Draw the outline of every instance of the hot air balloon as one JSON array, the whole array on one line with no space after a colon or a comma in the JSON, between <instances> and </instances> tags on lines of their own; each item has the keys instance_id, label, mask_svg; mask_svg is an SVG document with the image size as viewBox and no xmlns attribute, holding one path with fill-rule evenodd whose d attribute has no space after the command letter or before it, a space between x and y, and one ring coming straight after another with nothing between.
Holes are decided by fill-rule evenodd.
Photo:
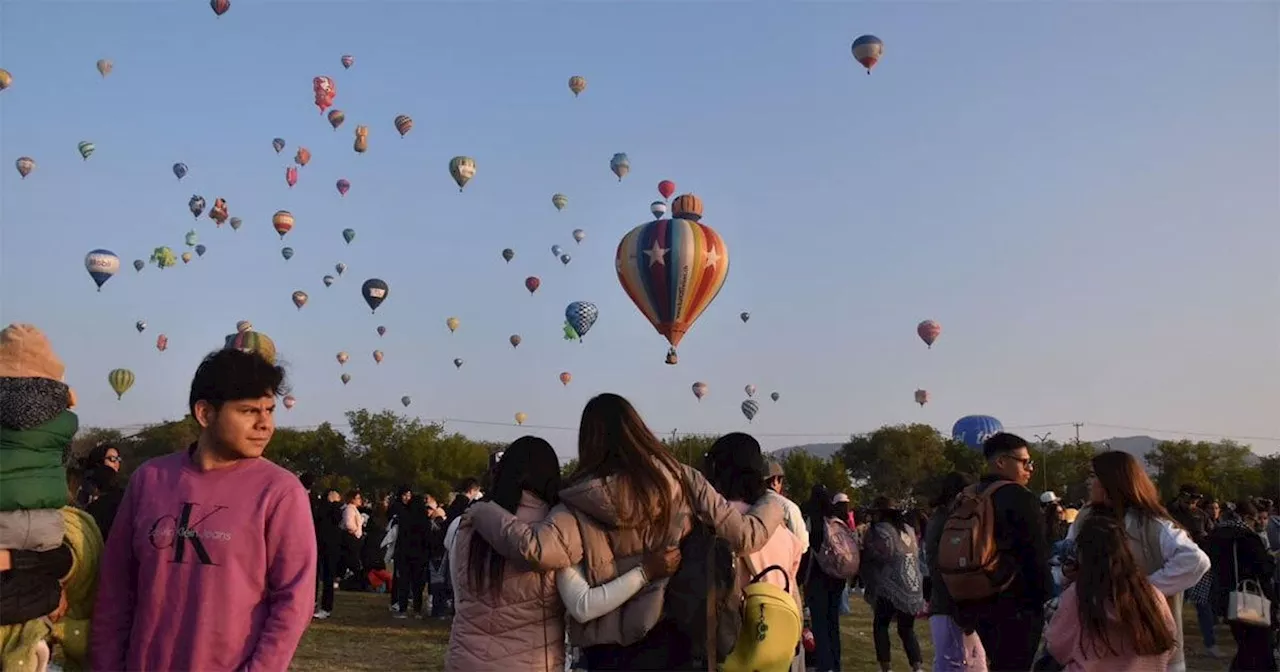
<instances>
[{"instance_id":1,"label":"hot air balloon","mask_svg":"<svg viewBox=\"0 0 1280 672\"><path fill-rule=\"evenodd\" d=\"M625 153L615 153L611 159L610 166L611 171L618 177L619 183L629 173L630 167L629 159Z\"/></svg>"},{"instance_id":2,"label":"hot air balloon","mask_svg":"<svg viewBox=\"0 0 1280 672\"><path fill-rule=\"evenodd\" d=\"M0 92L10 87L12 84L13 79L11 73L0 67Z\"/></svg>"},{"instance_id":3,"label":"hot air balloon","mask_svg":"<svg viewBox=\"0 0 1280 672\"><path fill-rule=\"evenodd\" d=\"M408 407L412 402L411 397L406 395L401 398L401 402L404 407Z\"/></svg>"},{"instance_id":4,"label":"hot air balloon","mask_svg":"<svg viewBox=\"0 0 1280 672\"><path fill-rule=\"evenodd\" d=\"M328 121L335 132L340 127L345 120L345 113L337 109L333 109L328 112L327 117Z\"/></svg>"},{"instance_id":5,"label":"hot air balloon","mask_svg":"<svg viewBox=\"0 0 1280 672\"><path fill-rule=\"evenodd\" d=\"M515 254L514 250L510 248L504 248L501 254L504 260L508 263L514 258Z\"/></svg>"},{"instance_id":6,"label":"hot air balloon","mask_svg":"<svg viewBox=\"0 0 1280 672\"><path fill-rule=\"evenodd\" d=\"M661 180L657 187L660 194L664 199L669 199L676 190L676 186L674 182L669 180Z\"/></svg>"},{"instance_id":7,"label":"hot air balloon","mask_svg":"<svg viewBox=\"0 0 1280 672\"><path fill-rule=\"evenodd\" d=\"M749 384L745 386L744 390L748 397L753 397L757 389L756 385Z\"/></svg>"},{"instance_id":8,"label":"hot air balloon","mask_svg":"<svg viewBox=\"0 0 1280 672\"><path fill-rule=\"evenodd\" d=\"M241 227L243 222L241 218L237 217L231 217L229 220L229 224L232 230L237 230Z\"/></svg>"},{"instance_id":9,"label":"hot air balloon","mask_svg":"<svg viewBox=\"0 0 1280 672\"><path fill-rule=\"evenodd\" d=\"M294 292L292 295L292 300L299 312L307 302L309 297L304 291L299 290Z\"/></svg>"},{"instance_id":10,"label":"hot air balloon","mask_svg":"<svg viewBox=\"0 0 1280 672\"><path fill-rule=\"evenodd\" d=\"M681 195L673 204L674 219L656 220L636 227L622 238L616 253L616 269L620 283L641 312L670 344L672 355L688 330L714 299L725 281L729 267L729 256L723 239L710 227L697 221L702 213L700 199Z\"/></svg>"},{"instance_id":11,"label":"hot air balloon","mask_svg":"<svg viewBox=\"0 0 1280 672\"><path fill-rule=\"evenodd\" d=\"M220 17L228 11L231 5L231 0L210 0L210 6L215 14Z\"/></svg>"},{"instance_id":12,"label":"hot air balloon","mask_svg":"<svg viewBox=\"0 0 1280 672\"><path fill-rule=\"evenodd\" d=\"M575 242L579 244L585 239L586 235L585 231L582 229L575 229L572 233L572 237L574 238Z\"/></svg>"},{"instance_id":13,"label":"hot air balloon","mask_svg":"<svg viewBox=\"0 0 1280 672\"><path fill-rule=\"evenodd\" d=\"M198 238L198 233L194 230L190 230L185 234L184 239L185 244L189 247L193 247L197 244Z\"/></svg>"},{"instance_id":14,"label":"hot air balloon","mask_svg":"<svg viewBox=\"0 0 1280 672\"><path fill-rule=\"evenodd\" d=\"M752 399L749 399L742 402L741 406L741 410L744 416L751 422L759 410L759 403Z\"/></svg>"},{"instance_id":15,"label":"hot air balloon","mask_svg":"<svg viewBox=\"0 0 1280 672\"><path fill-rule=\"evenodd\" d=\"M335 270L339 276L343 275L347 267L345 263L338 262L340 263L335 264Z\"/></svg>"},{"instance_id":16,"label":"hot air balloon","mask_svg":"<svg viewBox=\"0 0 1280 672\"><path fill-rule=\"evenodd\" d=\"M344 386L348 384L352 378L350 374L344 373L339 377L344 385Z\"/></svg>"},{"instance_id":17,"label":"hot air balloon","mask_svg":"<svg viewBox=\"0 0 1280 672\"><path fill-rule=\"evenodd\" d=\"M527 414L523 412L518 412L513 416L518 425L522 425L527 418Z\"/></svg>"},{"instance_id":18,"label":"hot air balloon","mask_svg":"<svg viewBox=\"0 0 1280 672\"><path fill-rule=\"evenodd\" d=\"M517 334L513 334L509 337L509 341L513 348L517 348L520 344L522 342L522 338Z\"/></svg>"},{"instance_id":19,"label":"hot air balloon","mask_svg":"<svg viewBox=\"0 0 1280 672\"><path fill-rule=\"evenodd\" d=\"M201 196L197 195L193 195L189 200L188 205L190 211L193 215L193 218L197 219L204 210L206 205L205 199Z\"/></svg>"},{"instance_id":20,"label":"hot air balloon","mask_svg":"<svg viewBox=\"0 0 1280 672\"><path fill-rule=\"evenodd\" d=\"M282 256L286 261L290 259L294 256L294 252L293 248L285 246L287 247L282 248L281 253Z\"/></svg>"},{"instance_id":21,"label":"hot air balloon","mask_svg":"<svg viewBox=\"0 0 1280 672\"><path fill-rule=\"evenodd\" d=\"M306 147L299 147L295 154L294 161L300 166L305 167L309 162L311 158L311 153Z\"/></svg>"},{"instance_id":22,"label":"hot air balloon","mask_svg":"<svg viewBox=\"0 0 1280 672\"><path fill-rule=\"evenodd\" d=\"M160 334L157 338L155 347L158 351L162 353L167 350L168 340L167 336L164 334Z\"/></svg>"},{"instance_id":23,"label":"hot air balloon","mask_svg":"<svg viewBox=\"0 0 1280 672\"><path fill-rule=\"evenodd\" d=\"M565 371L559 374L559 379L562 385L566 386L572 381L572 376L570 372Z\"/></svg>"},{"instance_id":24,"label":"hot air balloon","mask_svg":"<svg viewBox=\"0 0 1280 672\"><path fill-rule=\"evenodd\" d=\"M135 325L136 330L141 334L147 327L147 323L143 320L138 320Z\"/></svg>"},{"instance_id":25,"label":"hot air balloon","mask_svg":"<svg viewBox=\"0 0 1280 672\"><path fill-rule=\"evenodd\" d=\"M651 212L655 219L659 219L667 213L668 207L666 203L662 201L653 201L650 206Z\"/></svg>"},{"instance_id":26,"label":"hot air balloon","mask_svg":"<svg viewBox=\"0 0 1280 672\"><path fill-rule=\"evenodd\" d=\"M584 337L598 318L598 309L592 302L576 301L567 306L565 312L566 320L580 339Z\"/></svg>"},{"instance_id":27,"label":"hot air balloon","mask_svg":"<svg viewBox=\"0 0 1280 672\"><path fill-rule=\"evenodd\" d=\"M253 326L252 323L246 320L237 321L236 328L237 333L240 333L253 330Z\"/></svg>"},{"instance_id":28,"label":"hot air balloon","mask_svg":"<svg viewBox=\"0 0 1280 672\"><path fill-rule=\"evenodd\" d=\"M917 325L917 334L926 344L930 349L932 345L940 335L942 328L938 322L931 320L924 320Z\"/></svg>"},{"instance_id":29,"label":"hot air balloon","mask_svg":"<svg viewBox=\"0 0 1280 672\"><path fill-rule=\"evenodd\" d=\"M104 79L113 71L113 62L108 59L99 59L96 63L97 70Z\"/></svg>"},{"instance_id":30,"label":"hot air balloon","mask_svg":"<svg viewBox=\"0 0 1280 672\"><path fill-rule=\"evenodd\" d=\"M136 271L139 272L145 268L146 262L140 259L133 260L133 265Z\"/></svg>"},{"instance_id":31,"label":"hot air balloon","mask_svg":"<svg viewBox=\"0 0 1280 672\"><path fill-rule=\"evenodd\" d=\"M346 54L341 57L341 63L345 69L349 69L354 63L354 58L351 54Z\"/></svg>"},{"instance_id":32,"label":"hot air balloon","mask_svg":"<svg viewBox=\"0 0 1280 672\"><path fill-rule=\"evenodd\" d=\"M180 257L184 264L188 263L192 260L193 256L190 252L184 252Z\"/></svg>"},{"instance_id":33,"label":"hot air balloon","mask_svg":"<svg viewBox=\"0 0 1280 672\"><path fill-rule=\"evenodd\" d=\"M553 256L558 258L563 252L562 248L557 244L552 246L551 247L551 252Z\"/></svg>"},{"instance_id":34,"label":"hot air balloon","mask_svg":"<svg viewBox=\"0 0 1280 672\"><path fill-rule=\"evenodd\" d=\"M771 393L770 398L776 403L780 398L780 394L776 391Z\"/></svg>"},{"instance_id":35,"label":"hot air balloon","mask_svg":"<svg viewBox=\"0 0 1280 672\"><path fill-rule=\"evenodd\" d=\"M346 351L341 351L336 354L336 359L340 365L345 365L346 362L349 361L349 355Z\"/></svg>"},{"instance_id":36,"label":"hot air balloon","mask_svg":"<svg viewBox=\"0 0 1280 672\"><path fill-rule=\"evenodd\" d=\"M380 337L384 336L387 330L385 326L383 326L379 325L376 329L376 331Z\"/></svg>"},{"instance_id":37,"label":"hot air balloon","mask_svg":"<svg viewBox=\"0 0 1280 672\"><path fill-rule=\"evenodd\" d=\"M216 198L208 216L215 221L217 227L220 227L223 223L227 221L228 215L228 206L226 200L222 198Z\"/></svg>"},{"instance_id":38,"label":"hot air balloon","mask_svg":"<svg viewBox=\"0 0 1280 672\"><path fill-rule=\"evenodd\" d=\"M463 364L464 364L464 360L460 358L455 358L453 361L455 368L460 369Z\"/></svg>"},{"instance_id":39,"label":"hot air balloon","mask_svg":"<svg viewBox=\"0 0 1280 672\"><path fill-rule=\"evenodd\" d=\"M296 398L292 395L286 395L283 399L283 404L287 410L291 410L296 404Z\"/></svg>"},{"instance_id":40,"label":"hot air balloon","mask_svg":"<svg viewBox=\"0 0 1280 672\"><path fill-rule=\"evenodd\" d=\"M96 150L94 143L87 141L81 141L78 145L78 150L83 159L87 161L87 160Z\"/></svg>"},{"instance_id":41,"label":"hot air balloon","mask_svg":"<svg viewBox=\"0 0 1280 672\"><path fill-rule=\"evenodd\" d=\"M476 171L476 163L471 157L461 156L455 156L450 162L449 167L449 172L458 185L461 193L466 185L474 176Z\"/></svg>"},{"instance_id":42,"label":"hot air balloon","mask_svg":"<svg viewBox=\"0 0 1280 672\"><path fill-rule=\"evenodd\" d=\"M314 102L322 114L331 106L335 97L337 92L335 83L329 76L318 76L313 79L313 86Z\"/></svg>"},{"instance_id":43,"label":"hot air balloon","mask_svg":"<svg viewBox=\"0 0 1280 672\"><path fill-rule=\"evenodd\" d=\"M372 354L376 364L380 364L384 359L384 355L383 351L379 350L374 350Z\"/></svg>"},{"instance_id":44,"label":"hot air balloon","mask_svg":"<svg viewBox=\"0 0 1280 672\"><path fill-rule=\"evenodd\" d=\"M353 143L353 150L358 153L365 153L368 148L368 127L363 125L358 125L355 130L355 137Z\"/></svg>"},{"instance_id":45,"label":"hot air balloon","mask_svg":"<svg viewBox=\"0 0 1280 672\"><path fill-rule=\"evenodd\" d=\"M26 156L18 158L15 162L16 168L22 178L24 178L33 171L36 165L34 159Z\"/></svg>"},{"instance_id":46,"label":"hot air balloon","mask_svg":"<svg viewBox=\"0 0 1280 672\"><path fill-rule=\"evenodd\" d=\"M349 244L353 241L356 235L355 229L347 228L342 231L342 236L345 242Z\"/></svg>"},{"instance_id":47,"label":"hot air balloon","mask_svg":"<svg viewBox=\"0 0 1280 672\"><path fill-rule=\"evenodd\" d=\"M111 388L118 396L118 400L132 387L135 381L135 376L133 372L127 369L119 368L111 371L108 375L108 381Z\"/></svg>"},{"instance_id":48,"label":"hot air balloon","mask_svg":"<svg viewBox=\"0 0 1280 672\"><path fill-rule=\"evenodd\" d=\"M535 276L528 276L525 281L525 286L532 296L540 286L540 279Z\"/></svg>"},{"instance_id":49,"label":"hot air balloon","mask_svg":"<svg viewBox=\"0 0 1280 672\"><path fill-rule=\"evenodd\" d=\"M740 313L740 318L743 323L747 323L750 318L750 313L745 311Z\"/></svg>"},{"instance_id":50,"label":"hot air balloon","mask_svg":"<svg viewBox=\"0 0 1280 672\"><path fill-rule=\"evenodd\" d=\"M928 390L918 389L914 393L914 401L922 407L929 401L930 396Z\"/></svg>"},{"instance_id":51,"label":"hot air balloon","mask_svg":"<svg viewBox=\"0 0 1280 672\"><path fill-rule=\"evenodd\" d=\"M178 180L181 180L188 172L188 168L185 163L178 162L172 165L172 170Z\"/></svg>"},{"instance_id":52,"label":"hot air balloon","mask_svg":"<svg viewBox=\"0 0 1280 672\"><path fill-rule=\"evenodd\" d=\"M385 281L376 278L372 278L365 281L362 286L362 294L367 304L375 314L377 309L389 295L389 286Z\"/></svg>"},{"instance_id":53,"label":"hot air balloon","mask_svg":"<svg viewBox=\"0 0 1280 672\"><path fill-rule=\"evenodd\" d=\"M344 197L350 188L350 183L347 179L343 178L342 179L338 179L335 186L339 194Z\"/></svg>"},{"instance_id":54,"label":"hot air balloon","mask_svg":"<svg viewBox=\"0 0 1280 672\"><path fill-rule=\"evenodd\" d=\"M120 264L119 258L113 252L103 249L94 249L85 256L84 265L100 292L103 284L118 272Z\"/></svg>"},{"instance_id":55,"label":"hot air balloon","mask_svg":"<svg viewBox=\"0 0 1280 672\"><path fill-rule=\"evenodd\" d=\"M285 140L277 137L273 139L272 144L274 149L277 154L281 152L285 148L286 144Z\"/></svg>"},{"instance_id":56,"label":"hot air balloon","mask_svg":"<svg viewBox=\"0 0 1280 672\"><path fill-rule=\"evenodd\" d=\"M446 321L446 325L451 333L456 332L460 325L460 320L455 317L449 317Z\"/></svg>"},{"instance_id":57,"label":"hot air balloon","mask_svg":"<svg viewBox=\"0 0 1280 672\"><path fill-rule=\"evenodd\" d=\"M704 382L695 382L692 386L692 390L695 397L700 401L709 391L709 386Z\"/></svg>"},{"instance_id":58,"label":"hot air balloon","mask_svg":"<svg viewBox=\"0 0 1280 672\"><path fill-rule=\"evenodd\" d=\"M571 255L566 253L561 255L559 259L563 265L567 265L572 261Z\"/></svg>"},{"instance_id":59,"label":"hot air balloon","mask_svg":"<svg viewBox=\"0 0 1280 672\"><path fill-rule=\"evenodd\" d=\"M575 75L569 78L568 84L569 88L576 98L581 92L585 90L587 86L587 82L584 77Z\"/></svg>"},{"instance_id":60,"label":"hot air balloon","mask_svg":"<svg viewBox=\"0 0 1280 672\"><path fill-rule=\"evenodd\" d=\"M413 126L413 121L410 116L401 114L396 117L394 121L394 125L397 131L402 138L410 132Z\"/></svg>"},{"instance_id":61,"label":"hot air balloon","mask_svg":"<svg viewBox=\"0 0 1280 672\"><path fill-rule=\"evenodd\" d=\"M981 450L986 439L995 434L1003 431L1003 424L994 417L985 415L969 415L957 420L952 429L952 438L976 450Z\"/></svg>"},{"instance_id":62,"label":"hot air balloon","mask_svg":"<svg viewBox=\"0 0 1280 672\"><path fill-rule=\"evenodd\" d=\"M171 248L167 247L158 247L154 249L150 257L150 261L155 262L160 270L176 265L177 258Z\"/></svg>"},{"instance_id":63,"label":"hot air balloon","mask_svg":"<svg viewBox=\"0 0 1280 672\"><path fill-rule=\"evenodd\" d=\"M286 168L285 177L287 185L291 188L297 183L298 177L298 170L296 166L290 166Z\"/></svg>"},{"instance_id":64,"label":"hot air balloon","mask_svg":"<svg viewBox=\"0 0 1280 672\"><path fill-rule=\"evenodd\" d=\"M854 58L866 69L868 76L883 54L883 42L878 38L872 35L864 35L857 38L853 43L851 48Z\"/></svg>"},{"instance_id":65,"label":"hot air balloon","mask_svg":"<svg viewBox=\"0 0 1280 672\"><path fill-rule=\"evenodd\" d=\"M236 333L225 336L223 349L235 350L257 354L270 364L275 365L277 357L276 346L271 338L265 334L252 330L252 326L242 331L238 329Z\"/></svg>"},{"instance_id":66,"label":"hot air balloon","mask_svg":"<svg viewBox=\"0 0 1280 672\"><path fill-rule=\"evenodd\" d=\"M323 284L327 287L330 287L336 280L334 276L330 275L325 275L322 279Z\"/></svg>"},{"instance_id":67,"label":"hot air balloon","mask_svg":"<svg viewBox=\"0 0 1280 672\"><path fill-rule=\"evenodd\" d=\"M559 211L563 210L567 206L568 198L564 194L556 193L552 197L553 206Z\"/></svg>"},{"instance_id":68,"label":"hot air balloon","mask_svg":"<svg viewBox=\"0 0 1280 672\"><path fill-rule=\"evenodd\" d=\"M279 210L273 215L272 222L274 228L282 240L286 234L290 232L294 225L295 221L293 216L289 211L283 210Z\"/></svg>"},{"instance_id":69,"label":"hot air balloon","mask_svg":"<svg viewBox=\"0 0 1280 672\"><path fill-rule=\"evenodd\" d=\"M202 257L207 250L206 246L202 244L197 244L195 247L195 251L198 256Z\"/></svg>"}]
</instances>

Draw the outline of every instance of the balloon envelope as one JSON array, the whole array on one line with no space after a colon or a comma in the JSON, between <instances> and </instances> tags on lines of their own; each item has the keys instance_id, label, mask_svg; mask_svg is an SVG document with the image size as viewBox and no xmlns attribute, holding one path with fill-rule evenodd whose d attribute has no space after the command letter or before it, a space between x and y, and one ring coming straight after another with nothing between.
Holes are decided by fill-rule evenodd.
<instances>
[{"instance_id":1,"label":"balloon envelope","mask_svg":"<svg viewBox=\"0 0 1280 672\"><path fill-rule=\"evenodd\" d=\"M389 295L389 287L385 281L376 278L372 278L363 282L362 289L362 295L372 311L376 312L377 309Z\"/></svg>"},{"instance_id":2,"label":"balloon envelope","mask_svg":"<svg viewBox=\"0 0 1280 672\"><path fill-rule=\"evenodd\" d=\"M118 272L120 264L119 257L109 250L101 249L91 250L86 256L83 264L100 291L103 284Z\"/></svg>"},{"instance_id":3,"label":"balloon envelope","mask_svg":"<svg viewBox=\"0 0 1280 672\"><path fill-rule=\"evenodd\" d=\"M982 449L984 441L992 435L1003 431L1003 425L998 419L987 415L969 415L961 418L954 423L952 430L952 438L963 443L971 448L978 450Z\"/></svg>"},{"instance_id":4,"label":"balloon envelope","mask_svg":"<svg viewBox=\"0 0 1280 672\"><path fill-rule=\"evenodd\" d=\"M598 308L591 302L575 301L566 307L565 316L568 323L580 338L586 335L598 317Z\"/></svg>"},{"instance_id":5,"label":"balloon envelope","mask_svg":"<svg viewBox=\"0 0 1280 672\"><path fill-rule=\"evenodd\" d=\"M917 335L931 348L932 345L940 335L942 329L939 323L933 320L924 320L917 325Z\"/></svg>"}]
</instances>

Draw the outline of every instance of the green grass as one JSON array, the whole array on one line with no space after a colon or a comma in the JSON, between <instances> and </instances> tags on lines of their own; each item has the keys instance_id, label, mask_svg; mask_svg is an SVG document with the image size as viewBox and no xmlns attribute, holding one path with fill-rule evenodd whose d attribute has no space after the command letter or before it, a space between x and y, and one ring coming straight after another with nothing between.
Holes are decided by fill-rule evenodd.
<instances>
[{"instance_id":1,"label":"green grass","mask_svg":"<svg viewBox=\"0 0 1280 672\"><path fill-rule=\"evenodd\" d=\"M449 637L449 622L433 620L394 620L388 611L388 598L382 595L339 592L333 617L325 621L315 622L304 637L295 656L293 668L303 672L373 671L419 671L442 670ZM871 629L871 612L861 597L856 596L850 601L854 613L841 619L843 672L879 672L879 667L875 660ZM1193 609L1187 604L1184 629L1187 639L1188 669L1194 672L1226 669L1227 660L1218 661L1202 656L1203 650ZM916 633L927 662L933 659L927 621L917 621ZM895 630L891 628L893 670L907 670L906 660ZM1218 645L1229 655L1234 649L1230 633L1221 625L1218 630Z\"/></svg>"}]
</instances>

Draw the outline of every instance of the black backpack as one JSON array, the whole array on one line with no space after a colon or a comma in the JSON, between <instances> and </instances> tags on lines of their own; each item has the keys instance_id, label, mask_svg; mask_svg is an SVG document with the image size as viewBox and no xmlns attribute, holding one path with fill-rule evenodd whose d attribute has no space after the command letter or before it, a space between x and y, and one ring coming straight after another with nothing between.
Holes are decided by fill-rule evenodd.
<instances>
[{"instance_id":1,"label":"black backpack","mask_svg":"<svg viewBox=\"0 0 1280 672\"><path fill-rule=\"evenodd\" d=\"M663 601L663 619L671 622L690 639L693 656L703 661L708 658L708 648L713 646L717 662L722 662L735 645L741 627L740 594L736 585L737 576L734 556L726 542L717 538L712 527L697 522L691 531L680 544L681 564L666 586ZM713 642L708 636L709 627L715 627L716 636Z\"/></svg>"}]
</instances>

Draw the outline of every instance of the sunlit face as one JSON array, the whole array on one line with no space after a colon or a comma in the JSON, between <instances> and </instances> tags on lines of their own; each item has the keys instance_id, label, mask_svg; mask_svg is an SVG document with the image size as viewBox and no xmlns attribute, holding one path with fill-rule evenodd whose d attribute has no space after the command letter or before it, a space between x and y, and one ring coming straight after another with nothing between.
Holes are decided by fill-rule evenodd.
<instances>
[{"instance_id":1,"label":"sunlit face","mask_svg":"<svg viewBox=\"0 0 1280 672\"><path fill-rule=\"evenodd\" d=\"M1001 476L1025 486L1029 483L1034 470L1034 465L1028 449L1024 446L1000 456L996 460L997 470Z\"/></svg>"},{"instance_id":2,"label":"sunlit face","mask_svg":"<svg viewBox=\"0 0 1280 672\"><path fill-rule=\"evenodd\" d=\"M351 499L350 503L357 508L362 507L364 503L362 495L357 494Z\"/></svg>"},{"instance_id":3,"label":"sunlit face","mask_svg":"<svg viewBox=\"0 0 1280 672\"><path fill-rule=\"evenodd\" d=\"M114 448L109 448L106 453L103 459L104 464L117 472L120 470L122 463L122 459L118 450Z\"/></svg>"},{"instance_id":4,"label":"sunlit face","mask_svg":"<svg viewBox=\"0 0 1280 672\"><path fill-rule=\"evenodd\" d=\"M266 396L256 399L227 401L219 408L215 408L210 402L201 401L196 404L195 415L203 430L208 433L218 451L229 459L248 459L261 457L274 432L274 415L276 404L275 396Z\"/></svg>"}]
</instances>

